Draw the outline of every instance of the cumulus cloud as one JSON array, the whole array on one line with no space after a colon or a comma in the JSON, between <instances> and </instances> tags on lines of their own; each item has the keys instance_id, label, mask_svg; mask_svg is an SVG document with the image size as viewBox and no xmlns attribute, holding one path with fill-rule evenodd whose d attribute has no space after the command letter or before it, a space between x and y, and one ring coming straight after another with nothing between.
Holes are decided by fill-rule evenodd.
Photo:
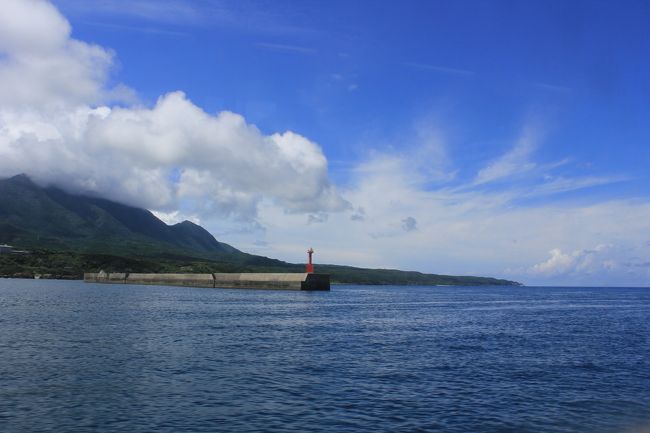
<instances>
[{"instance_id":1,"label":"cumulus cloud","mask_svg":"<svg viewBox=\"0 0 650 433\"><path fill-rule=\"evenodd\" d=\"M564 275L570 273L581 273L579 274L591 273L603 269L608 269L612 267L614 263L612 260L606 257L606 253L611 249L611 245L600 244L593 249L589 249L577 250L570 253L564 253L560 248L554 248L549 252L550 256L547 260L531 267L530 272L534 274L540 274L546 276L553 276Z\"/></svg>"},{"instance_id":2,"label":"cumulus cloud","mask_svg":"<svg viewBox=\"0 0 650 433\"><path fill-rule=\"evenodd\" d=\"M531 270L534 273L551 275L564 273L571 269L576 260L573 255L565 254L558 248L552 250L548 253L552 256L547 260L539 264L534 265Z\"/></svg>"},{"instance_id":3,"label":"cumulus cloud","mask_svg":"<svg viewBox=\"0 0 650 433\"><path fill-rule=\"evenodd\" d=\"M137 105L109 106L117 94L129 94L122 85L111 89L108 85L114 54L109 50L70 38L70 24L50 3L40 0L5 0L0 20L0 177L24 172L42 184L55 184L71 191L100 195L126 203L166 212L174 211L182 202L196 214L222 214L245 220L254 219L261 200L269 200L287 212L310 213L341 211L349 206L329 180L327 160L319 145L292 131L266 135L238 114L226 111L214 115L207 113L178 91L162 95L153 107Z\"/></svg>"},{"instance_id":4,"label":"cumulus cloud","mask_svg":"<svg viewBox=\"0 0 650 433\"><path fill-rule=\"evenodd\" d=\"M98 46L75 40L70 37L71 28L69 24L50 3L40 0L3 0L0 18L0 99L3 106L44 107L90 103L96 103L111 97L112 91L105 86L113 61L113 52Z\"/></svg>"}]
</instances>

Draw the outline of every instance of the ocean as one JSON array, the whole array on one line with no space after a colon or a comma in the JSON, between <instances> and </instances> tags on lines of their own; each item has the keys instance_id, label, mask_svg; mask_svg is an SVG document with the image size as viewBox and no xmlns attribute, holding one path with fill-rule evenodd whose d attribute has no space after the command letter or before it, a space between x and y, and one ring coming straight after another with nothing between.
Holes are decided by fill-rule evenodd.
<instances>
[{"instance_id":1,"label":"ocean","mask_svg":"<svg viewBox=\"0 0 650 433\"><path fill-rule=\"evenodd\" d=\"M333 286L331 292L300 292L88 284L82 282L0 279L0 432L530 432L650 432L650 288L612 288Z\"/></svg>"}]
</instances>

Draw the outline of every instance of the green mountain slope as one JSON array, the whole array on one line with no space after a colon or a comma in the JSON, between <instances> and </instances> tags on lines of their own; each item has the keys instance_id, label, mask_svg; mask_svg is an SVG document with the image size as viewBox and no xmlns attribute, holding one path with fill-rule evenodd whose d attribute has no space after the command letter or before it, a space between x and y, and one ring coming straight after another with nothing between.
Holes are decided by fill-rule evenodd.
<instances>
[{"instance_id":1,"label":"green mountain slope","mask_svg":"<svg viewBox=\"0 0 650 433\"><path fill-rule=\"evenodd\" d=\"M120 254L153 255L168 254L186 256L194 256L214 259L226 256L244 256L242 252L229 245L219 242L203 228L188 221L170 226L161 221L149 211L120 204L104 199L72 195L56 188L41 188L24 175L20 175L0 181L0 242L18 245L28 248L48 248Z\"/></svg>"},{"instance_id":2,"label":"green mountain slope","mask_svg":"<svg viewBox=\"0 0 650 433\"><path fill-rule=\"evenodd\" d=\"M148 211L99 198L71 194L54 187L43 188L35 184L24 174L7 179L0 180L0 242L29 250L30 254L0 254L0 276L30 276L41 274L59 278L79 278L84 271L166 272L304 272L304 265L287 263L279 260L244 253L229 245L218 241L202 227L188 221L169 226ZM515 285L511 281L480 277L460 277L381 269L366 269L334 265L318 265L318 271L331 274L333 282L368 284L388 284L503 285Z\"/></svg>"}]
</instances>

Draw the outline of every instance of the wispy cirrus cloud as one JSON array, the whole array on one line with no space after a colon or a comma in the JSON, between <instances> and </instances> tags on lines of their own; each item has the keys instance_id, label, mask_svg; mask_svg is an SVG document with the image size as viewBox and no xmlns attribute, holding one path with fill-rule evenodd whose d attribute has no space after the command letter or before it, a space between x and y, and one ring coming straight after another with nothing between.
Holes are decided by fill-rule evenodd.
<instances>
[{"instance_id":1,"label":"wispy cirrus cloud","mask_svg":"<svg viewBox=\"0 0 650 433\"><path fill-rule=\"evenodd\" d=\"M578 176L565 176L553 174L555 169L567 165L572 161L568 158L564 158L558 161L547 163L542 163L535 160L534 155L539 146L540 134L537 128L529 124L524 127L522 133L510 150L489 162L478 171L472 182L460 186L458 190L466 190L488 184L503 183L502 188L510 190L517 199L554 195L577 190L627 181L631 177L624 175Z\"/></svg>"},{"instance_id":2,"label":"wispy cirrus cloud","mask_svg":"<svg viewBox=\"0 0 650 433\"><path fill-rule=\"evenodd\" d=\"M479 171L474 180L473 185L479 185L507 178L533 170L538 165L530 158L537 147L537 134L532 127L526 127L521 135L511 150L491 162Z\"/></svg>"},{"instance_id":3,"label":"wispy cirrus cloud","mask_svg":"<svg viewBox=\"0 0 650 433\"><path fill-rule=\"evenodd\" d=\"M526 195L531 197L540 196L545 196L557 194L599 186L608 185L627 181L632 179L628 176L618 175L612 176L591 176L568 178L560 176L556 177L552 176L547 176L545 180L527 191Z\"/></svg>"},{"instance_id":4,"label":"wispy cirrus cloud","mask_svg":"<svg viewBox=\"0 0 650 433\"><path fill-rule=\"evenodd\" d=\"M69 13L87 18L92 17L95 22L102 22L102 17L109 17L113 23L117 17L131 22L136 21L146 22L155 27L214 26L240 30L252 33L306 35L320 34L319 30L303 24L304 18L293 8L283 8L266 6L255 1L239 0L204 0L198 1L176 0L96 0L92 1L82 0L55 0L56 4Z\"/></svg>"},{"instance_id":5,"label":"wispy cirrus cloud","mask_svg":"<svg viewBox=\"0 0 650 433\"><path fill-rule=\"evenodd\" d=\"M453 75L469 77L475 75L475 72L470 70L446 66L426 64L422 63L412 62L403 62L402 65L415 69L430 71Z\"/></svg>"},{"instance_id":6,"label":"wispy cirrus cloud","mask_svg":"<svg viewBox=\"0 0 650 433\"><path fill-rule=\"evenodd\" d=\"M176 37L184 37L189 36L189 33L181 31L167 29L165 28L149 26L141 26L121 24L90 21L86 21L85 24L97 27L99 27L119 31L123 31L156 35L162 35Z\"/></svg>"},{"instance_id":7,"label":"wispy cirrus cloud","mask_svg":"<svg viewBox=\"0 0 650 433\"><path fill-rule=\"evenodd\" d=\"M554 92L564 93L568 93L572 91L573 89L567 86L558 85L556 84L552 84L541 82L535 82L534 81L533 86Z\"/></svg>"},{"instance_id":8,"label":"wispy cirrus cloud","mask_svg":"<svg viewBox=\"0 0 650 433\"><path fill-rule=\"evenodd\" d=\"M314 54L318 51L313 48L295 45L263 42L259 42L255 44L258 47L265 49L276 51L288 52L302 54Z\"/></svg>"},{"instance_id":9,"label":"wispy cirrus cloud","mask_svg":"<svg viewBox=\"0 0 650 433\"><path fill-rule=\"evenodd\" d=\"M172 24L188 24L197 23L203 21L204 17L200 9L194 3L180 0L168 0L164 1L152 0L98 0L90 2L83 0L59 0L55 3L73 12L96 15L115 15L132 17L153 22Z\"/></svg>"}]
</instances>

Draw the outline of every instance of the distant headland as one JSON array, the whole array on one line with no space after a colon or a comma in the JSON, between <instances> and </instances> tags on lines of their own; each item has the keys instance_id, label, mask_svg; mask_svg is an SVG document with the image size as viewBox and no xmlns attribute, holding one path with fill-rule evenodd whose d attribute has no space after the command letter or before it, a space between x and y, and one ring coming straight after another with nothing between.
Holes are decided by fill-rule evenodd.
<instances>
[{"instance_id":1,"label":"distant headland","mask_svg":"<svg viewBox=\"0 0 650 433\"><path fill-rule=\"evenodd\" d=\"M304 273L306 264L294 264L271 258L246 253L216 239L202 227L188 221L168 226L149 211L125 205L104 199L71 194L54 187L43 188L33 182L25 175L19 175L0 181L0 277L82 279L85 272L174 273ZM486 277L441 275L389 269L367 269L341 265L319 264L316 271L331 275L331 283L398 285L522 285L514 281Z\"/></svg>"}]
</instances>

